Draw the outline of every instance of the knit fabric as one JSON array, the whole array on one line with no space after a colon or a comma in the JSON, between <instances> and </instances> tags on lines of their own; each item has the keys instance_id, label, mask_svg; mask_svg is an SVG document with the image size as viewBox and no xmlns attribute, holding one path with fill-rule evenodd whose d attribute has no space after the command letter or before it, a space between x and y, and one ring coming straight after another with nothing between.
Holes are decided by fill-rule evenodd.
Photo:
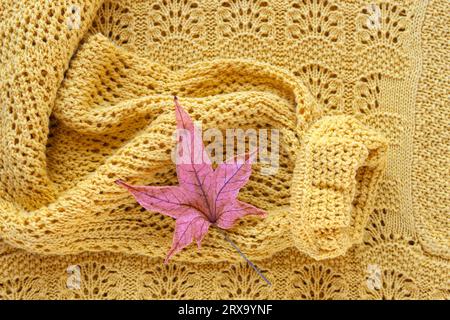
<instances>
[{"instance_id":1,"label":"knit fabric","mask_svg":"<svg viewBox=\"0 0 450 320\"><path fill-rule=\"evenodd\" d=\"M238 0L204 1L190 0L0 1L0 298L192 299L197 298L347 299L352 298L398 299L450 297L449 189L446 172L449 167L448 38L449 3L445 0L427 1ZM128 193L113 183L117 179L141 185L171 185L177 183L175 167L171 160L175 122L173 95L177 95L192 118L201 122L204 128L276 129L280 131L280 166L274 175L262 174L262 164L254 164L252 176L238 198L268 211L267 219L247 217L227 232L240 249L259 266L274 285L270 287L249 267L215 229L209 231L199 252L193 244L174 257L168 266L161 264L173 238L174 220L142 209ZM70 286L75 265L80 272L79 287Z\"/></svg>"}]
</instances>

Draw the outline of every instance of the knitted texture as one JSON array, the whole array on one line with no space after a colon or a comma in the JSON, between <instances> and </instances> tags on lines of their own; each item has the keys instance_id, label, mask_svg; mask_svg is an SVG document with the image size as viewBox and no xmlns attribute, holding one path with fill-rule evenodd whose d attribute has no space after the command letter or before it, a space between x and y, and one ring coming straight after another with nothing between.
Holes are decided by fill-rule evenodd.
<instances>
[{"instance_id":1,"label":"knitted texture","mask_svg":"<svg viewBox=\"0 0 450 320\"><path fill-rule=\"evenodd\" d=\"M0 1L0 299L17 298L184 299L205 298L345 299L352 298L450 298L449 204L447 175L438 169L449 167L448 92L448 33L446 21L450 18L448 1L273 0L193 0ZM259 266L274 285L270 287L236 254L220 233L212 229L203 241L201 252L189 245L167 265L161 264L173 238L174 220L142 209L127 192L113 183L118 178L137 185L171 185L177 182L171 156L175 123L173 100L175 93L193 119L201 121L204 128L276 129L280 131L280 167L274 175L261 174L262 164L255 163L250 181L240 193L239 198L269 212L265 220L247 216L228 232L231 239ZM78 266L81 273L79 289L68 286L72 266Z\"/></svg>"}]
</instances>

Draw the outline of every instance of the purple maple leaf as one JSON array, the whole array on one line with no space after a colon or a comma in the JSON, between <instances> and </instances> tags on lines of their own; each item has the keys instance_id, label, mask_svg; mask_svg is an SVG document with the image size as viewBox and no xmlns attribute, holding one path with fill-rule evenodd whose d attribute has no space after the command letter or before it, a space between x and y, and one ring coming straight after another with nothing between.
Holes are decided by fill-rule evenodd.
<instances>
[{"instance_id":1,"label":"purple maple leaf","mask_svg":"<svg viewBox=\"0 0 450 320\"><path fill-rule=\"evenodd\" d=\"M214 170L205 149L201 136L196 130L194 123L175 97L175 105L177 129L184 134L179 134L177 153L177 167L178 186L136 186L127 184L121 180L117 180L116 183L126 188L145 209L158 212L176 219L176 222L172 246L165 259L166 264L171 257L195 240L199 248L210 226L214 226L223 229L230 229L238 219L248 215L266 216L266 212L247 203L237 200L237 196L240 190L248 181L251 174L251 155L237 157L232 160L222 163Z\"/></svg>"}]
</instances>

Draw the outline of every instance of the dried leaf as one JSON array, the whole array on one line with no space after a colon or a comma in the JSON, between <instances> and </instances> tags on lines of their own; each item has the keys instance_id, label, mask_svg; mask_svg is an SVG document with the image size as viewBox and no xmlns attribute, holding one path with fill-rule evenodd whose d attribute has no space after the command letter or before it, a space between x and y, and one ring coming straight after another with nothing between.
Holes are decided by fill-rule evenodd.
<instances>
[{"instance_id":1,"label":"dried leaf","mask_svg":"<svg viewBox=\"0 0 450 320\"><path fill-rule=\"evenodd\" d=\"M237 200L238 192L248 181L251 174L251 155L236 158L221 164L214 170L206 153L201 136L190 117L175 98L175 105L177 129L185 134L180 134L177 146L177 174L179 185L162 187L150 186L137 186L129 185L120 180L115 182L127 189L143 207L150 211L155 211L174 218L176 222L172 246L167 255L165 263L175 254L195 240L199 248L203 239L211 225L224 229L230 229L238 219L248 215L266 216L266 212L247 203Z\"/></svg>"}]
</instances>

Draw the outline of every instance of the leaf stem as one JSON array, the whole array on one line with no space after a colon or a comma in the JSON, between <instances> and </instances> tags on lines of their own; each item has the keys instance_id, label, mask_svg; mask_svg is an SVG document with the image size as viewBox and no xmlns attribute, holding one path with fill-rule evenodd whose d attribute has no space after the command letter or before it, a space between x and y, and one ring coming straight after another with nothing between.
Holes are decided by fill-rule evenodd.
<instances>
[{"instance_id":1,"label":"leaf stem","mask_svg":"<svg viewBox=\"0 0 450 320\"><path fill-rule=\"evenodd\" d=\"M271 283L258 268L257 266L250 261L247 257L237 246L228 236L226 232L219 228L217 228L224 236L225 240L230 243L233 247L240 255L255 271L269 286L273 285Z\"/></svg>"}]
</instances>

